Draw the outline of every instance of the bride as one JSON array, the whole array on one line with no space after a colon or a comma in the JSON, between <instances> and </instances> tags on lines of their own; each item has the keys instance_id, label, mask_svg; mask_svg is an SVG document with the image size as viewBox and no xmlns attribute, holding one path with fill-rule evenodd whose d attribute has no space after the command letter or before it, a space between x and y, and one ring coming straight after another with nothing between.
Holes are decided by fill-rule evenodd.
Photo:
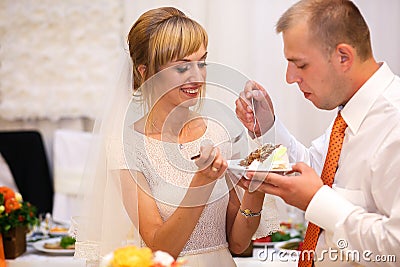
<instances>
[{"instance_id":1,"label":"bride","mask_svg":"<svg viewBox=\"0 0 400 267\"><path fill-rule=\"evenodd\" d=\"M175 258L183 257L189 266L236 266L230 253L239 254L248 247L257 230L259 236L265 236L277 230L276 218L271 218L271 222L259 227L261 217L265 217L264 193L246 191L240 195L233 175L227 171L227 161L232 155L232 150L228 143L215 148L211 145L231 137L223 122L203 116L200 111L205 99L206 68L208 37L203 27L176 8L164 7L147 11L134 23L127 37L132 66L133 84L133 97L126 96L126 91L111 102L118 103L109 108L112 114L107 114L97 126L100 140L105 150L94 148L92 155L103 164L89 165L86 178L89 182L84 187L86 192L82 203L83 212L77 227L76 255L88 258L94 250L101 255L127 243L167 252ZM145 112L139 119L132 114L139 113L137 103L143 104ZM268 213L275 214L274 205L269 205ZM199 157L193 160L192 156L199 153ZM108 230L106 224L115 226Z\"/></svg>"}]
</instances>

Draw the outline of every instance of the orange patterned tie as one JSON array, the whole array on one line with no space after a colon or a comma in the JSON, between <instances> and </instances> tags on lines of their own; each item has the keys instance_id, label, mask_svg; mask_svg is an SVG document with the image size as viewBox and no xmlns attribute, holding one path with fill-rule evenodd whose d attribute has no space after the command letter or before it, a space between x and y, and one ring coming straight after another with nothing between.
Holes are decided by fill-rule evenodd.
<instances>
[{"instance_id":1,"label":"orange patterned tie","mask_svg":"<svg viewBox=\"0 0 400 267\"><path fill-rule=\"evenodd\" d=\"M330 137L329 145L327 154L321 176L323 183L331 187L333 183L335 174L338 166L338 162L340 155L343 141L344 137L344 132L347 127L346 123L339 112L335 120ZM306 233L304 241L302 247L302 252L300 256L298 266L301 267L308 267L313 266L313 255L309 253L315 251L316 246L319 235L321 229L316 225L310 222L309 222Z\"/></svg>"}]
</instances>

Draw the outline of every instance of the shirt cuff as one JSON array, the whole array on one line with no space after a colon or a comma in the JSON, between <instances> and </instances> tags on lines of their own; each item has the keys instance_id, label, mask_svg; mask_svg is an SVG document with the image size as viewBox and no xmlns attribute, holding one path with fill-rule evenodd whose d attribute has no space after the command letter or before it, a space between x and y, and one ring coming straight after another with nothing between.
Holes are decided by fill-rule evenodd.
<instances>
[{"instance_id":1,"label":"shirt cuff","mask_svg":"<svg viewBox=\"0 0 400 267\"><path fill-rule=\"evenodd\" d=\"M334 190L328 186L324 185L319 189L310 202L305 212L305 219L317 225L323 229L329 231L334 231L337 224L344 221L357 207L349 201L341 196Z\"/></svg>"}]
</instances>

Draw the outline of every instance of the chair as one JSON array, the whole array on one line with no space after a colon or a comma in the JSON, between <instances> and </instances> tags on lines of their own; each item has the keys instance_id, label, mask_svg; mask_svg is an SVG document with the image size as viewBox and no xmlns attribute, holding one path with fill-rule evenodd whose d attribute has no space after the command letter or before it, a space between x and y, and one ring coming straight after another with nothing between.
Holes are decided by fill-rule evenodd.
<instances>
[{"instance_id":1,"label":"chair","mask_svg":"<svg viewBox=\"0 0 400 267\"><path fill-rule=\"evenodd\" d=\"M4 132L0 132L0 152L8 165L19 191L22 195L25 201L29 201L33 205L37 207L38 214L44 213L52 211L53 201L53 194L54 194L51 176L42 137L40 133L36 131L8 131Z\"/></svg>"},{"instance_id":2,"label":"chair","mask_svg":"<svg viewBox=\"0 0 400 267\"><path fill-rule=\"evenodd\" d=\"M12 174L10 170L8 165L4 159L1 153L0 154L0 184L1 186L5 186L12 189L12 190L16 192L19 191L16 185Z\"/></svg>"},{"instance_id":3,"label":"chair","mask_svg":"<svg viewBox=\"0 0 400 267\"><path fill-rule=\"evenodd\" d=\"M55 192L54 196L53 215L53 219L60 222L65 222L69 221L78 204L78 199L85 166L92 138L92 134L88 132L65 129L60 129L55 131L54 136L53 149L54 183Z\"/></svg>"}]
</instances>

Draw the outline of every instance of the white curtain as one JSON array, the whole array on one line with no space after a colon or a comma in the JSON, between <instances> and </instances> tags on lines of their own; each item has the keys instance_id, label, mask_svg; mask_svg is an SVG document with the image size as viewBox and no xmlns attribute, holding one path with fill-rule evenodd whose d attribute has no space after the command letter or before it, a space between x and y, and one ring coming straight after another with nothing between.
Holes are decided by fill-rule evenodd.
<instances>
[{"instance_id":1,"label":"white curtain","mask_svg":"<svg viewBox=\"0 0 400 267\"><path fill-rule=\"evenodd\" d=\"M281 118L291 132L307 145L322 133L334 116L334 112L321 111L316 109L309 101L304 99L298 89L297 85L288 85L285 80L286 62L283 55L283 48L281 36L276 34L274 26L281 14L296 1L292 0L267 1L263 0L242 1L236 0L206 0L200 1L190 0L169 0L133 1L125 0L125 32L127 33L133 22L145 11L151 8L170 5L180 9L203 25L209 34L209 56L207 60L227 65L238 70L245 75L259 82L267 88L273 99L277 115ZM355 0L371 29L372 41L376 59L388 62L394 72L400 75L400 4L398 0Z\"/></svg>"},{"instance_id":2,"label":"white curtain","mask_svg":"<svg viewBox=\"0 0 400 267\"><path fill-rule=\"evenodd\" d=\"M88 117L93 118L102 110L102 106L96 105L105 93L115 82L113 71L118 68L118 58L121 48L121 34L123 10L122 0L99 0L88 2L83 0L43 0L39 1L21 0L0 0L0 7L0 118L8 120L28 120L49 119L53 121L64 119Z\"/></svg>"}]
</instances>

